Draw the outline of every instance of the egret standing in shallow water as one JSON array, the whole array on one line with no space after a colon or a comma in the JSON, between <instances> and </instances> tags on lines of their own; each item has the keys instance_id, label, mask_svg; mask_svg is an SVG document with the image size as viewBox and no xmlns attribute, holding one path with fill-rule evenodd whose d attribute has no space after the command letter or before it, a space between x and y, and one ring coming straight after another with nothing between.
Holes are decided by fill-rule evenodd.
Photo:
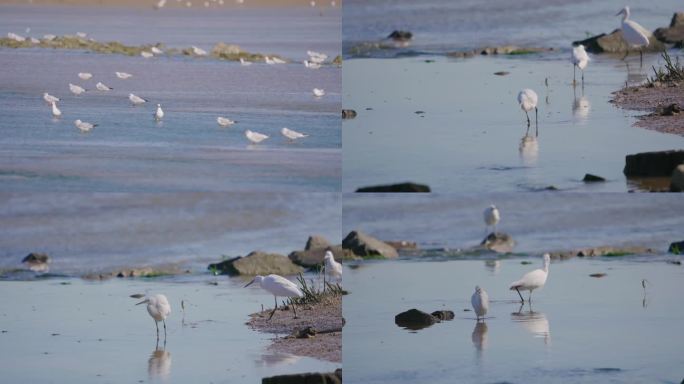
<instances>
[{"instance_id":1,"label":"egret standing in shallow water","mask_svg":"<svg viewBox=\"0 0 684 384\"><path fill-rule=\"evenodd\" d=\"M325 266L325 273L339 282L342 278L342 264L334 260L334 256L332 252L328 250L325 254L324 258Z\"/></svg>"},{"instance_id":2,"label":"egret standing in shallow water","mask_svg":"<svg viewBox=\"0 0 684 384\"><path fill-rule=\"evenodd\" d=\"M533 290L544 286L548 277L550 260L550 256L547 252L543 257L543 269L537 269L526 274L519 280L512 283L509 289L517 291L521 299L521 302L524 303L524 300L519 290L527 290L530 292L528 302L531 302L531 295Z\"/></svg>"},{"instance_id":3,"label":"egret standing in shallow water","mask_svg":"<svg viewBox=\"0 0 684 384\"><path fill-rule=\"evenodd\" d=\"M164 335L166 340L166 330L165 319L169 316L171 312L171 308L169 303L165 295L161 294L149 296L146 299L135 305L147 304L147 310L149 314L155 322L157 333L157 341L159 338L159 333L158 322L162 320L164 327Z\"/></svg>"},{"instance_id":4,"label":"egret standing in shallow water","mask_svg":"<svg viewBox=\"0 0 684 384\"><path fill-rule=\"evenodd\" d=\"M475 312L477 317L478 322L482 316L483 319L488 310L489 304L488 294L482 289L478 286L476 286L475 291L471 297L471 303Z\"/></svg>"},{"instance_id":5,"label":"egret standing in shallow water","mask_svg":"<svg viewBox=\"0 0 684 384\"><path fill-rule=\"evenodd\" d=\"M520 106L522 110L526 112L528 130L529 132L530 122L529 113L533 108L535 111L535 116L536 134L538 137L538 108L537 110L538 96L534 91L530 89L524 89L519 92L517 99Z\"/></svg>"},{"instance_id":6,"label":"egret standing in shallow water","mask_svg":"<svg viewBox=\"0 0 684 384\"><path fill-rule=\"evenodd\" d=\"M490 226L493 226L495 233L496 231L496 226L500 220L500 214L498 208L493 204L486 208L483 213L484 219L486 225L485 232L485 236L487 235L487 231Z\"/></svg>"},{"instance_id":7,"label":"egret standing in shallow water","mask_svg":"<svg viewBox=\"0 0 684 384\"><path fill-rule=\"evenodd\" d=\"M271 274L267 276L256 275L255 278L243 287L246 287L254 283L258 284L265 290L274 295L275 302L275 306L269 317L269 321L272 317L277 309L277 297L287 297L291 298L298 297L304 297L303 293L297 285L283 277L275 274ZM297 319L296 310L294 303L292 305L294 313L294 318Z\"/></svg>"},{"instance_id":8,"label":"egret standing in shallow water","mask_svg":"<svg viewBox=\"0 0 684 384\"><path fill-rule=\"evenodd\" d=\"M622 10L615 15L616 16L622 15L621 29L624 40L628 43L628 48L623 59L626 58L629 52L629 48L634 47L640 49L640 64L643 65L643 47L647 47L649 44L649 37L652 33L634 21L629 20L630 12L629 6L625 6Z\"/></svg>"},{"instance_id":9,"label":"egret standing in shallow water","mask_svg":"<svg viewBox=\"0 0 684 384\"><path fill-rule=\"evenodd\" d=\"M571 60L573 64L573 86L577 85L576 84L576 68L579 68L581 70L582 82L582 87L584 84L584 76L583 71L586 67L590 59L586 51L584 46L580 44L580 45L573 47L572 53Z\"/></svg>"},{"instance_id":10,"label":"egret standing in shallow water","mask_svg":"<svg viewBox=\"0 0 684 384\"><path fill-rule=\"evenodd\" d=\"M163 119L164 115L164 113L162 109L160 104L157 104L157 107L154 117L156 121L160 121Z\"/></svg>"}]
</instances>

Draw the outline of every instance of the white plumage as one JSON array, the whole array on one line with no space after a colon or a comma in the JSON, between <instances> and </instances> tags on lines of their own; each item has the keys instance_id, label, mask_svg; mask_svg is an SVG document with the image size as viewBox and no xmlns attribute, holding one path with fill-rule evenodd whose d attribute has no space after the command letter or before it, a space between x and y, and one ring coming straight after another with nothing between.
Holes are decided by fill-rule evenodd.
<instances>
[{"instance_id":1,"label":"white plumage","mask_svg":"<svg viewBox=\"0 0 684 384\"><path fill-rule=\"evenodd\" d=\"M309 61L310 61L317 64L321 64L325 62L326 59L327 61L328 55L326 55L326 54L313 51L308 50L310 51L307 51L307 55L309 56Z\"/></svg>"},{"instance_id":2,"label":"white plumage","mask_svg":"<svg viewBox=\"0 0 684 384\"><path fill-rule=\"evenodd\" d=\"M157 104L157 108L155 113L154 116L155 120L159 121L163 119L164 115L164 111L162 109L160 104Z\"/></svg>"},{"instance_id":3,"label":"white plumage","mask_svg":"<svg viewBox=\"0 0 684 384\"><path fill-rule=\"evenodd\" d=\"M492 204L484 210L483 215L484 220L486 225L485 232L487 231L490 226L494 228L494 232L496 232L496 226L500 220L500 213L497 207Z\"/></svg>"},{"instance_id":4,"label":"white plumage","mask_svg":"<svg viewBox=\"0 0 684 384\"><path fill-rule=\"evenodd\" d=\"M526 113L528 129L530 125L530 120L528 112L534 109L535 111L535 123L539 122L538 121L538 112L537 108L538 98L537 93L530 89L524 89L519 92L517 99L521 109Z\"/></svg>"},{"instance_id":5,"label":"white plumage","mask_svg":"<svg viewBox=\"0 0 684 384\"><path fill-rule=\"evenodd\" d=\"M109 91L114 89L106 85L101 82L99 82L96 84L96 88L100 91Z\"/></svg>"},{"instance_id":6,"label":"white plumage","mask_svg":"<svg viewBox=\"0 0 684 384\"><path fill-rule=\"evenodd\" d=\"M191 48L194 54L198 56L206 56L208 52L198 47L194 46L191 47Z\"/></svg>"},{"instance_id":7,"label":"white plumage","mask_svg":"<svg viewBox=\"0 0 684 384\"><path fill-rule=\"evenodd\" d=\"M520 290L527 290L530 292L528 301L531 301L531 295L533 290L543 287L547 281L549 270L550 256L547 252L543 257L543 268L534 270L525 274L520 280L513 282L510 286L510 290L516 290L521 298L521 302L525 301L520 293Z\"/></svg>"},{"instance_id":8,"label":"white plumage","mask_svg":"<svg viewBox=\"0 0 684 384\"><path fill-rule=\"evenodd\" d=\"M78 77L83 80L88 80L94 76L90 73L86 73L80 72L82 73L78 73Z\"/></svg>"},{"instance_id":9,"label":"white plumage","mask_svg":"<svg viewBox=\"0 0 684 384\"><path fill-rule=\"evenodd\" d=\"M141 51L141 56L147 59L152 57L154 56L153 53L146 51Z\"/></svg>"},{"instance_id":10,"label":"white plumage","mask_svg":"<svg viewBox=\"0 0 684 384\"><path fill-rule=\"evenodd\" d=\"M170 315L171 311L171 307L165 295L161 294L155 294L157 295L147 296L146 299L135 305L147 304L147 310L149 314L153 319L155 323L157 330L157 340L159 337L159 333L158 322L162 321L164 326L164 334L166 339L166 330L165 319Z\"/></svg>"},{"instance_id":11,"label":"white plumage","mask_svg":"<svg viewBox=\"0 0 684 384\"><path fill-rule=\"evenodd\" d=\"M232 125L236 123L236 121L234 121L228 118L222 117L217 117L217 122L220 126L224 126L223 127Z\"/></svg>"},{"instance_id":12,"label":"white plumage","mask_svg":"<svg viewBox=\"0 0 684 384\"><path fill-rule=\"evenodd\" d=\"M626 6L615 16L622 15L621 29L624 40L626 41L630 48L641 48L649 45L649 38L652 33L634 21L629 20L630 10L628 6ZM642 62L643 56L643 51L640 49L640 59ZM628 52L627 50L625 57L627 56Z\"/></svg>"},{"instance_id":13,"label":"white plumage","mask_svg":"<svg viewBox=\"0 0 684 384\"><path fill-rule=\"evenodd\" d=\"M76 95L79 95L85 92L86 92L86 90L80 86L69 83L69 88L72 93Z\"/></svg>"},{"instance_id":14,"label":"white plumage","mask_svg":"<svg viewBox=\"0 0 684 384\"><path fill-rule=\"evenodd\" d=\"M163 54L163 51L157 47L152 46L150 49L153 54L159 55Z\"/></svg>"},{"instance_id":15,"label":"white plumage","mask_svg":"<svg viewBox=\"0 0 684 384\"><path fill-rule=\"evenodd\" d=\"M571 58L571 62L573 63L573 86L575 83L575 69L578 68L581 70L582 76L582 82L583 84L584 76L583 71L587 66L590 59L586 51L584 46L580 44L580 45L573 47Z\"/></svg>"},{"instance_id":16,"label":"white plumage","mask_svg":"<svg viewBox=\"0 0 684 384\"><path fill-rule=\"evenodd\" d=\"M321 97L325 95L325 91L322 89L314 88L312 91L313 95L317 97Z\"/></svg>"},{"instance_id":17,"label":"white plumage","mask_svg":"<svg viewBox=\"0 0 684 384\"><path fill-rule=\"evenodd\" d=\"M325 272L330 276L338 281L342 279L342 270L343 272L342 264L336 261L335 261L333 253L330 251L326 251L324 258L325 268Z\"/></svg>"},{"instance_id":18,"label":"white plumage","mask_svg":"<svg viewBox=\"0 0 684 384\"><path fill-rule=\"evenodd\" d=\"M489 306L489 301L488 294L482 289L478 286L476 286L475 291L471 297L471 303L476 314L478 322L480 318L485 316L488 310Z\"/></svg>"},{"instance_id":19,"label":"white plumage","mask_svg":"<svg viewBox=\"0 0 684 384\"><path fill-rule=\"evenodd\" d=\"M56 102L60 101L60 98L56 97L45 92L43 95L43 99L49 104L53 104L51 103Z\"/></svg>"},{"instance_id":20,"label":"white plumage","mask_svg":"<svg viewBox=\"0 0 684 384\"><path fill-rule=\"evenodd\" d=\"M138 96L131 93L129 95L129 100L135 105L140 105L146 103L148 100L142 98Z\"/></svg>"},{"instance_id":21,"label":"white plumage","mask_svg":"<svg viewBox=\"0 0 684 384\"><path fill-rule=\"evenodd\" d=\"M74 123L77 128L82 132L88 132L92 130L93 128L97 126L97 124L87 123L89 122L84 122L79 119L76 119Z\"/></svg>"},{"instance_id":22,"label":"white plumage","mask_svg":"<svg viewBox=\"0 0 684 384\"><path fill-rule=\"evenodd\" d=\"M246 130L245 133L246 138L251 142L255 144L257 144L269 138L267 135L256 132L250 130Z\"/></svg>"},{"instance_id":23,"label":"white plumage","mask_svg":"<svg viewBox=\"0 0 684 384\"><path fill-rule=\"evenodd\" d=\"M296 284L281 276L273 274L266 276L256 275L254 279L244 286L246 287L254 283L258 284L265 290L273 295L275 300L275 306L270 315L269 320L272 318L277 308L277 298L280 297L299 298L304 296L304 294ZM293 304L294 317L297 318L295 306Z\"/></svg>"},{"instance_id":24,"label":"white plumage","mask_svg":"<svg viewBox=\"0 0 684 384\"><path fill-rule=\"evenodd\" d=\"M292 130L289 129L285 127L281 129L281 134L290 140L296 140L296 139L308 137L308 135Z\"/></svg>"},{"instance_id":25,"label":"white plumage","mask_svg":"<svg viewBox=\"0 0 684 384\"><path fill-rule=\"evenodd\" d=\"M54 117L60 117L62 114L61 110L57 107L56 102L52 102L51 104L52 108L52 113Z\"/></svg>"},{"instance_id":26,"label":"white plumage","mask_svg":"<svg viewBox=\"0 0 684 384\"><path fill-rule=\"evenodd\" d=\"M121 79L127 79L133 76L132 74L124 72L115 72L116 76Z\"/></svg>"},{"instance_id":27,"label":"white plumage","mask_svg":"<svg viewBox=\"0 0 684 384\"><path fill-rule=\"evenodd\" d=\"M252 62L250 62L243 59L245 58L240 58L240 62L242 66L248 66L252 65Z\"/></svg>"}]
</instances>

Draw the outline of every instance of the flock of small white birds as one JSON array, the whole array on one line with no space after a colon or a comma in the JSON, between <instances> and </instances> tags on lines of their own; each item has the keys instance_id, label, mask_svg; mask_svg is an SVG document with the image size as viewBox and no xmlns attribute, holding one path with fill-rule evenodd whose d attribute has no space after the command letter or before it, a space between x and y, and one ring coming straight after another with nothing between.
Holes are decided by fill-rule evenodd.
<instances>
[{"instance_id":1,"label":"flock of small white birds","mask_svg":"<svg viewBox=\"0 0 684 384\"><path fill-rule=\"evenodd\" d=\"M325 54L313 51L307 51L309 59L304 61L306 68L318 69L329 57ZM61 99L55 96L45 92L43 98L51 107L53 117L57 119L61 117L62 113L57 104ZM285 127L280 132L284 138L291 142L308 137L310 135ZM265 134L246 129L244 133L247 140L253 144L259 144L270 137ZM91 123L76 119L73 124L82 132L85 133L92 131L98 124ZM128 99L133 106L138 106L146 104L149 100L129 92ZM77 84L69 83L68 85L71 93L76 96L80 96L90 91ZM220 116L215 119L219 126L224 127L229 127L239 122L226 117ZM161 105L158 102L153 117L158 122L162 121L165 115ZM115 89L98 80L95 86L96 90L102 92L108 92ZM284 64L287 62L277 57L265 57L266 64ZM316 99L322 98L325 94L325 89L314 88L311 92ZM77 74L79 79L86 81L93 79L93 74L88 72L81 72ZM116 71L115 74L118 79L125 80L129 79L134 76L129 73ZM206 51L193 46L196 55L206 55ZM240 58L241 66L248 66L253 63ZM163 52L157 48L158 53ZM153 51L157 47L153 47Z\"/></svg>"}]
</instances>

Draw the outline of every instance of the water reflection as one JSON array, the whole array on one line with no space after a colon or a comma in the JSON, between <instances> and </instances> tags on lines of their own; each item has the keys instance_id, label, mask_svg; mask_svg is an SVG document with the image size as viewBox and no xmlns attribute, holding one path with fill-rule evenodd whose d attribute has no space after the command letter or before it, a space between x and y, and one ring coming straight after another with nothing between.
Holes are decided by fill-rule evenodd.
<instances>
[{"instance_id":1,"label":"water reflection","mask_svg":"<svg viewBox=\"0 0 684 384\"><path fill-rule=\"evenodd\" d=\"M535 136L529 135L529 129L527 134L521 139L519 147L519 152L522 163L529 166L536 165L538 159L539 147L538 138Z\"/></svg>"},{"instance_id":2,"label":"water reflection","mask_svg":"<svg viewBox=\"0 0 684 384\"><path fill-rule=\"evenodd\" d=\"M584 94L584 89L582 86L581 95L578 99L576 89L574 91L574 97L572 107L573 114L577 119L582 120L586 120L589 115L591 105L588 99Z\"/></svg>"},{"instance_id":3,"label":"water reflection","mask_svg":"<svg viewBox=\"0 0 684 384\"><path fill-rule=\"evenodd\" d=\"M518 323L529 332L533 334L536 337L544 338L544 343L548 344L550 340L550 331L549 322L547 319L545 314L540 312L534 312L530 303L528 312L524 312L523 310L526 304L522 303L518 311L511 314L511 320Z\"/></svg>"},{"instance_id":4,"label":"water reflection","mask_svg":"<svg viewBox=\"0 0 684 384\"><path fill-rule=\"evenodd\" d=\"M485 263L485 268L490 271L492 275L496 275L500 271L501 265L501 264L500 260L486 260Z\"/></svg>"},{"instance_id":5,"label":"water reflection","mask_svg":"<svg viewBox=\"0 0 684 384\"><path fill-rule=\"evenodd\" d=\"M170 375L172 362L170 352L165 350L165 343L164 346L161 348L157 345L155 349L152 353L148 361L148 373L150 380L157 379L163 381L167 381Z\"/></svg>"},{"instance_id":6,"label":"water reflection","mask_svg":"<svg viewBox=\"0 0 684 384\"><path fill-rule=\"evenodd\" d=\"M482 350L487 348L488 336L487 337L488 327L485 321L480 322L476 322L476 326L473 330L471 337L472 342L479 354L483 351Z\"/></svg>"},{"instance_id":7,"label":"water reflection","mask_svg":"<svg viewBox=\"0 0 684 384\"><path fill-rule=\"evenodd\" d=\"M257 366L264 366L269 367L281 365L289 365L294 364L300 360L301 360L301 357L295 355L284 353L267 353L259 356L259 357L256 361Z\"/></svg>"}]
</instances>

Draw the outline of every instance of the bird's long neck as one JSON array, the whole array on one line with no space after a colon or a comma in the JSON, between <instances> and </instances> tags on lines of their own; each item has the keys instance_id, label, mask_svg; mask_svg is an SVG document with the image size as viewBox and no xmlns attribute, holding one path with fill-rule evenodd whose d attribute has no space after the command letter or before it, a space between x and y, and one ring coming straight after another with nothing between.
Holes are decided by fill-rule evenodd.
<instances>
[{"instance_id":1,"label":"bird's long neck","mask_svg":"<svg viewBox=\"0 0 684 384\"><path fill-rule=\"evenodd\" d=\"M623 22L627 21L630 15L630 13L629 9L625 9L623 15L622 22Z\"/></svg>"},{"instance_id":2,"label":"bird's long neck","mask_svg":"<svg viewBox=\"0 0 684 384\"><path fill-rule=\"evenodd\" d=\"M549 261L546 261L545 259L543 268L544 272L548 274L549 270L549 263L550 265Z\"/></svg>"}]
</instances>

